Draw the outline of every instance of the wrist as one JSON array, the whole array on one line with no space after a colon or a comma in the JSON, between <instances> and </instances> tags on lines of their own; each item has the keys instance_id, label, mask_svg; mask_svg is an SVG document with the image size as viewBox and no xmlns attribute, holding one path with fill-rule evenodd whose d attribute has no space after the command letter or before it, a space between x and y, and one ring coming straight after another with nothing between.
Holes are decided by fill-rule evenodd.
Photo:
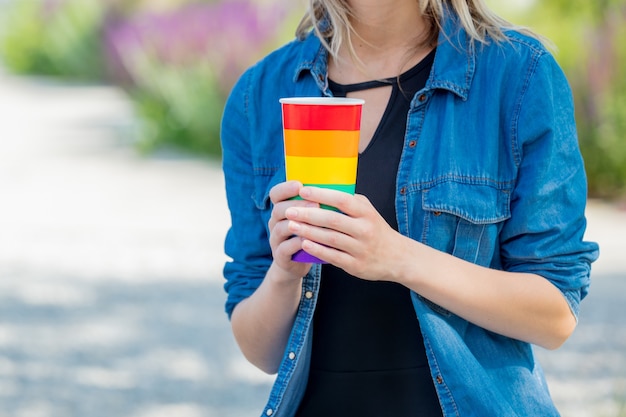
<instances>
[{"instance_id":1,"label":"wrist","mask_svg":"<svg viewBox=\"0 0 626 417\"><path fill-rule=\"evenodd\" d=\"M286 270L282 268L273 261L266 275L266 280L272 287L281 291L289 291L294 289L301 288L303 277L290 271Z\"/></svg>"},{"instance_id":2,"label":"wrist","mask_svg":"<svg viewBox=\"0 0 626 417\"><path fill-rule=\"evenodd\" d=\"M403 240L401 246L404 250L396 251L389 268L389 272L391 276L391 281L398 283L406 287L414 289L419 282L420 273L422 260L429 259L422 254L426 246L406 236L402 236Z\"/></svg>"}]
</instances>

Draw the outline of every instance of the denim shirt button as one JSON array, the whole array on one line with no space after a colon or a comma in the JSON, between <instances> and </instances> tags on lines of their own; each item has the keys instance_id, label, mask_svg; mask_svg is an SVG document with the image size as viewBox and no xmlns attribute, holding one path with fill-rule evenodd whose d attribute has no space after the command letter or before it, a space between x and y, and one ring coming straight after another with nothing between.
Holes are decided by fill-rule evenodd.
<instances>
[{"instance_id":1,"label":"denim shirt button","mask_svg":"<svg viewBox=\"0 0 626 417\"><path fill-rule=\"evenodd\" d=\"M442 213L439 211L435 211L433 214L436 216L440 216Z\"/></svg>"},{"instance_id":2,"label":"denim shirt button","mask_svg":"<svg viewBox=\"0 0 626 417\"><path fill-rule=\"evenodd\" d=\"M427 98L426 94L421 94L418 99L419 101L423 103L424 102L428 99Z\"/></svg>"},{"instance_id":3,"label":"denim shirt button","mask_svg":"<svg viewBox=\"0 0 626 417\"><path fill-rule=\"evenodd\" d=\"M442 384L443 382L443 380L441 376L439 374L436 378L436 382L439 384Z\"/></svg>"},{"instance_id":4,"label":"denim shirt button","mask_svg":"<svg viewBox=\"0 0 626 417\"><path fill-rule=\"evenodd\" d=\"M311 291L306 291L305 294L304 293L306 299L312 299L313 295L313 292Z\"/></svg>"},{"instance_id":5,"label":"denim shirt button","mask_svg":"<svg viewBox=\"0 0 626 417\"><path fill-rule=\"evenodd\" d=\"M414 148L416 146L416 142L415 140L411 140L409 143L409 147L412 148Z\"/></svg>"},{"instance_id":6,"label":"denim shirt button","mask_svg":"<svg viewBox=\"0 0 626 417\"><path fill-rule=\"evenodd\" d=\"M274 412L273 409L269 408L271 409L267 409L266 413L265 413L268 417L274 414L272 413Z\"/></svg>"},{"instance_id":7,"label":"denim shirt button","mask_svg":"<svg viewBox=\"0 0 626 417\"><path fill-rule=\"evenodd\" d=\"M406 193L406 187L402 187L400 190L400 194L403 195L407 194Z\"/></svg>"},{"instance_id":8,"label":"denim shirt button","mask_svg":"<svg viewBox=\"0 0 626 417\"><path fill-rule=\"evenodd\" d=\"M295 352L290 352L288 355L288 356L290 360L294 360L296 357L296 356Z\"/></svg>"}]
</instances>

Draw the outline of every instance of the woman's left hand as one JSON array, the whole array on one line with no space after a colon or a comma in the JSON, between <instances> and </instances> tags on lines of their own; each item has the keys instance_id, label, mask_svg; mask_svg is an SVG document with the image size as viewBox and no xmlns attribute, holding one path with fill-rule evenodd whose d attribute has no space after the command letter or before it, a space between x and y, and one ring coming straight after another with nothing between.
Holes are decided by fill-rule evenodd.
<instances>
[{"instance_id":1,"label":"woman's left hand","mask_svg":"<svg viewBox=\"0 0 626 417\"><path fill-rule=\"evenodd\" d=\"M292 206L285 211L288 231L303 238L302 248L312 255L324 260L359 278L373 281L382 280L399 283L464 319L490 331L552 349L561 345L577 324L566 301L559 289L542 276L530 273L507 272L476 265L443 252L428 247L393 230L364 196L313 187L300 188L300 195L303 199L337 208L345 214L316 207Z\"/></svg>"},{"instance_id":2,"label":"woman's left hand","mask_svg":"<svg viewBox=\"0 0 626 417\"><path fill-rule=\"evenodd\" d=\"M402 251L403 236L391 228L366 197L317 187L303 187L300 192L302 199L338 208L341 212L319 208L293 207L288 209L285 214L289 222L289 231L303 239L302 246L306 252L342 269L354 276L368 280L394 280L394 266Z\"/></svg>"}]
</instances>

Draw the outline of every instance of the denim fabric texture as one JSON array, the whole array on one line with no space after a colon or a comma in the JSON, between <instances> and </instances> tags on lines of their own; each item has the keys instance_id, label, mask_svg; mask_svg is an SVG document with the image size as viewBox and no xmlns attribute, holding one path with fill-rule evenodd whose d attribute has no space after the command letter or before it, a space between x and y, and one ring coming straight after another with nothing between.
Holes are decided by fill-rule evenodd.
<instances>
[{"instance_id":1,"label":"denim fabric texture","mask_svg":"<svg viewBox=\"0 0 626 417\"><path fill-rule=\"evenodd\" d=\"M427 245L479 265L509 271L538 273L559 288L576 317L590 282L590 265L598 257L598 245L582 240L585 229L586 179L578 146L571 91L563 73L551 54L536 40L514 31L507 32L508 41L472 46L454 15L448 15L443 23L433 67L426 87L414 96L408 118L405 145L399 166L395 201L399 232ZM327 53L313 34L303 40L295 40L269 55L246 72L233 89L224 112L222 130L223 166L232 225L225 240L225 251L232 260L225 265L226 311L229 317L237 303L251 295L260 284L272 261L268 225L271 211L270 188L285 180L280 97L330 96L327 80ZM531 345L483 329L413 293L413 303L420 322L433 381L445 416L558 416ZM312 319L320 281L320 267L315 265L303 281L303 296L281 366L262 416L287 417L294 415L306 385L310 355Z\"/></svg>"}]
</instances>

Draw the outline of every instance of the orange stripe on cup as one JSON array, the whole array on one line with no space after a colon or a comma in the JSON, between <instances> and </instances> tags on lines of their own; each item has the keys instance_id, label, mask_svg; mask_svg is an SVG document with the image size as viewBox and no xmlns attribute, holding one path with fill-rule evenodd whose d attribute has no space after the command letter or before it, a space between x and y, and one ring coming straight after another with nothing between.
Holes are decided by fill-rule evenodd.
<instances>
[{"instance_id":1,"label":"orange stripe on cup","mask_svg":"<svg viewBox=\"0 0 626 417\"><path fill-rule=\"evenodd\" d=\"M288 129L284 130L285 151L286 156L338 157L353 157L358 155L359 135L359 131L323 130L299 130Z\"/></svg>"}]
</instances>

